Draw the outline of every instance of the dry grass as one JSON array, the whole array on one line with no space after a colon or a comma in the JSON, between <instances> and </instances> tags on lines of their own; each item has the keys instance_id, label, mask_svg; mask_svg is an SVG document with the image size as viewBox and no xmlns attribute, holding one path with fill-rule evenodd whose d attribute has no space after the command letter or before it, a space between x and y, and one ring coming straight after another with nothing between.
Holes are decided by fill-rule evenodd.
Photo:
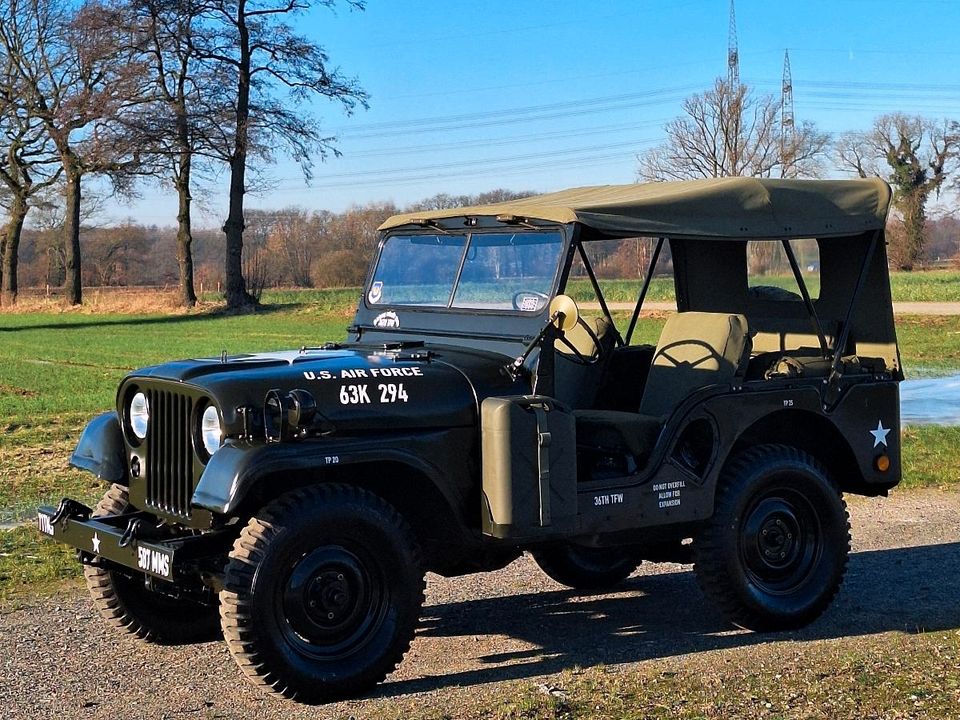
<instances>
[{"instance_id":1,"label":"dry grass","mask_svg":"<svg viewBox=\"0 0 960 720\"><path fill-rule=\"evenodd\" d=\"M78 306L69 305L61 294L37 291L21 293L15 306L0 307L0 312L12 314L35 313L64 313L88 315L93 314L181 314L213 311L223 307L224 303L205 300L192 309L183 308L179 303L179 292L175 289L139 288L88 288L84 290L83 304Z\"/></svg>"},{"instance_id":2,"label":"dry grass","mask_svg":"<svg viewBox=\"0 0 960 720\"><path fill-rule=\"evenodd\" d=\"M432 697L403 698L368 715L379 720L414 718L425 720L644 720L678 718L690 720L819 720L954 719L960 717L960 681L958 673L959 630L909 634L886 633L862 638L843 638L807 643L773 642L742 649L724 650L612 667L574 668L544 680L507 682L484 687L483 693L465 690Z\"/></svg>"}]
</instances>

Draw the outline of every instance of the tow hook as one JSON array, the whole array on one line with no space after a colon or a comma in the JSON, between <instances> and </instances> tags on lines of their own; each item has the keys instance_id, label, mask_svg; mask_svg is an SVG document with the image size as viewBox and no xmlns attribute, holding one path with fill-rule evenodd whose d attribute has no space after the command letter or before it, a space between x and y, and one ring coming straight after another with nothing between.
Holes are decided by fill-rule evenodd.
<instances>
[{"instance_id":1,"label":"tow hook","mask_svg":"<svg viewBox=\"0 0 960 720\"><path fill-rule=\"evenodd\" d=\"M135 518L131 518L127 525L118 542L118 546L122 548L128 546L131 542L137 538L141 525L141 518Z\"/></svg>"},{"instance_id":2,"label":"tow hook","mask_svg":"<svg viewBox=\"0 0 960 720\"><path fill-rule=\"evenodd\" d=\"M51 525L55 525L65 519L75 519L86 522L92 513L92 509L81 503L70 498L63 498L51 518Z\"/></svg>"}]
</instances>

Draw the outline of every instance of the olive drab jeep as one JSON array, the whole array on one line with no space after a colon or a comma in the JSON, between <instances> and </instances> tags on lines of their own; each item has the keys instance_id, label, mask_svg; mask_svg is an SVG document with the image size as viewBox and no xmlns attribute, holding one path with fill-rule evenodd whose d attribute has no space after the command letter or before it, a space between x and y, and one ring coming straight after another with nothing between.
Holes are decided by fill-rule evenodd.
<instances>
[{"instance_id":1,"label":"olive drab jeep","mask_svg":"<svg viewBox=\"0 0 960 720\"><path fill-rule=\"evenodd\" d=\"M735 179L581 188L487 206L412 213L387 219L347 340L287 351L176 361L132 372L119 385L115 409L90 422L70 461L111 485L95 509L70 499L39 511L39 530L78 549L92 599L110 624L145 641L187 642L221 633L245 676L269 691L312 704L361 694L386 677L402 659L416 631L427 570L448 576L498 569L528 550L548 576L574 589L604 588L627 578L642 561L692 562L703 591L735 625L758 630L797 629L825 611L843 579L851 540L843 494L884 495L901 480L898 383L901 378L883 236L891 190L880 180L806 181ZM597 244L647 238L651 250L632 310L612 312L594 268ZM638 320L657 268L672 270L677 312L668 316L656 344L637 341ZM775 254L786 264L778 282L764 282L753 270Z\"/></svg>"}]
</instances>

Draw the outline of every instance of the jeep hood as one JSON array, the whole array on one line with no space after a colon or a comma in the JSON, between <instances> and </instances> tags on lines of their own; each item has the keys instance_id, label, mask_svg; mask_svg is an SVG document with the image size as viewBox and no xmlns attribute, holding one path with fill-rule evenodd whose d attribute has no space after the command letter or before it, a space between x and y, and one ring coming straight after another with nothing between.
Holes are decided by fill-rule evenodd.
<instances>
[{"instance_id":1,"label":"jeep hood","mask_svg":"<svg viewBox=\"0 0 960 720\"><path fill-rule=\"evenodd\" d=\"M415 347L354 346L317 348L176 361L135 371L121 385L119 398L127 397L130 384L155 387L170 382L210 396L220 409L226 435L242 435L244 425L238 408L252 408L256 434L262 432L262 411L266 394L273 389L285 393L296 389L308 391L316 400L319 418L326 429L336 432L383 432L418 428L469 426L477 424L479 401L490 395L525 392L499 370L510 359L496 353L447 347Z\"/></svg>"}]
</instances>

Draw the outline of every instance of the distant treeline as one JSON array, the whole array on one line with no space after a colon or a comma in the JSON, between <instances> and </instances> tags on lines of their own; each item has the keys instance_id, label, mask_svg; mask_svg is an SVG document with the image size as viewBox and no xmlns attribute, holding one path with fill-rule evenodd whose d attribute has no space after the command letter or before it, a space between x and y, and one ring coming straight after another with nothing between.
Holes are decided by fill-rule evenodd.
<instances>
[{"instance_id":1,"label":"distant treeline","mask_svg":"<svg viewBox=\"0 0 960 720\"><path fill-rule=\"evenodd\" d=\"M269 287L345 287L361 285L377 242L376 228L388 217L399 212L473 205L523 197L532 193L496 190L473 196L438 195L405 208L391 203L375 203L354 206L342 212L310 211L295 207L276 210L246 210L245 271L253 290ZM87 286L176 286L178 279L176 228L128 224L112 227L83 227L81 238L84 251L83 283ZM65 272L62 241L57 230L25 230L21 251L20 269L23 286L38 288L61 286ZM649 258L649 244L624 242L592 244L589 254L599 276L608 278L641 278ZM217 290L223 283L224 235L219 228L195 230L194 261L196 285L208 291ZM926 221L925 266L940 266L957 261L960 242L960 218L946 217ZM898 220L893 219L887 233L893 235L900 231ZM661 260L669 264L669 252Z\"/></svg>"}]
</instances>

